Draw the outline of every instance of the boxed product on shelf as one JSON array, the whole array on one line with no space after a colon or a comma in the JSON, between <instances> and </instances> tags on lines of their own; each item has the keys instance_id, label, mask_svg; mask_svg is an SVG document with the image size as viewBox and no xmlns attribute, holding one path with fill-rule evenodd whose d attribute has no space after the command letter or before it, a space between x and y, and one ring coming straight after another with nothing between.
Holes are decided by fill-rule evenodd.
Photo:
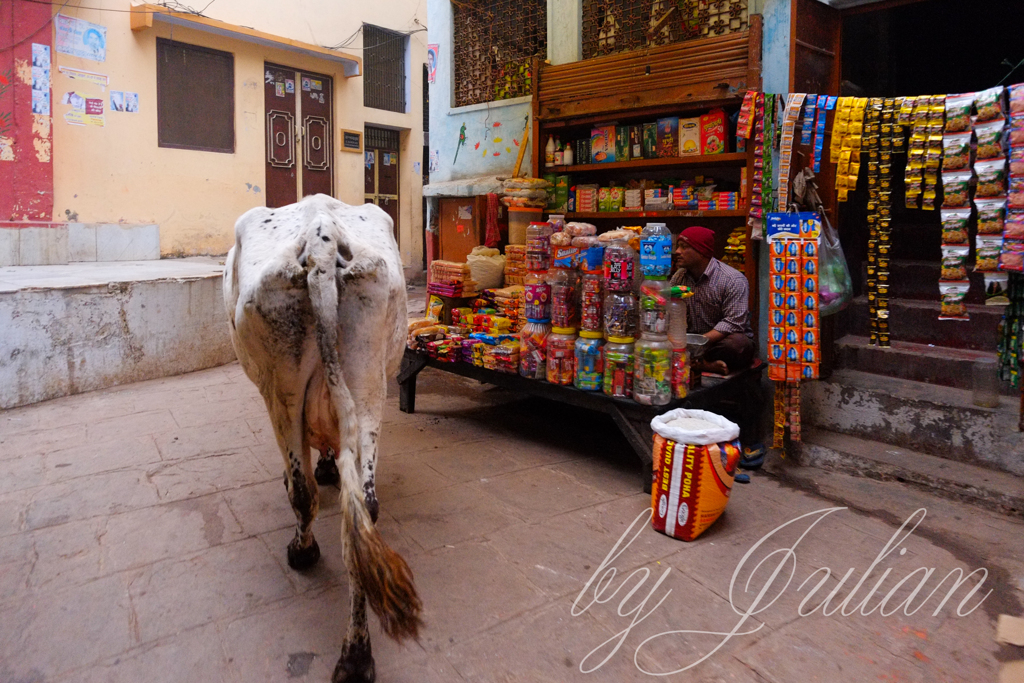
<instances>
[{"instance_id":1,"label":"boxed product on shelf","mask_svg":"<svg viewBox=\"0 0 1024 683\"><path fill-rule=\"evenodd\" d=\"M700 154L706 155L723 153L726 151L728 131L727 117L724 111L720 109L715 109L700 117Z\"/></svg>"},{"instance_id":2,"label":"boxed product on shelf","mask_svg":"<svg viewBox=\"0 0 1024 683\"><path fill-rule=\"evenodd\" d=\"M599 206L598 199L599 188L595 185L577 185L576 194L576 211L582 213L592 213L597 211Z\"/></svg>"},{"instance_id":3,"label":"boxed product on shelf","mask_svg":"<svg viewBox=\"0 0 1024 683\"><path fill-rule=\"evenodd\" d=\"M643 158L648 159L658 158L658 147L657 142L658 138L657 123L644 123L642 126L642 146Z\"/></svg>"},{"instance_id":4,"label":"boxed product on shelf","mask_svg":"<svg viewBox=\"0 0 1024 683\"><path fill-rule=\"evenodd\" d=\"M701 121L699 117L679 119L679 138L678 155L681 156L701 155Z\"/></svg>"},{"instance_id":5,"label":"boxed product on shelf","mask_svg":"<svg viewBox=\"0 0 1024 683\"><path fill-rule=\"evenodd\" d=\"M629 125L629 137L630 159L640 159L645 158L643 150L643 126L639 124Z\"/></svg>"},{"instance_id":6,"label":"boxed product on shelf","mask_svg":"<svg viewBox=\"0 0 1024 683\"><path fill-rule=\"evenodd\" d=\"M641 210L643 207L643 189L625 189L624 196L623 209L628 211L637 210Z\"/></svg>"},{"instance_id":7,"label":"boxed product on shelf","mask_svg":"<svg viewBox=\"0 0 1024 683\"><path fill-rule=\"evenodd\" d=\"M626 161L630 160L630 151L629 126L616 126L615 141L616 161Z\"/></svg>"},{"instance_id":8,"label":"boxed product on shelf","mask_svg":"<svg viewBox=\"0 0 1024 683\"><path fill-rule=\"evenodd\" d=\"M592 127L591 136L591 161L595 163L612 162L616 161L615 154L615 126Z\"/></svg>"},{"instance_id":9,"label":"boxed product on shelf","mask_svg":"<svg viewBox=\"0 0 1024 683\"><path fill-rule=\"evenodd\" d=\"M657 143L658 157L674 157L678 156L678 135L679 117L666 117L657 120Z\"/></svg>"}]
</instances>

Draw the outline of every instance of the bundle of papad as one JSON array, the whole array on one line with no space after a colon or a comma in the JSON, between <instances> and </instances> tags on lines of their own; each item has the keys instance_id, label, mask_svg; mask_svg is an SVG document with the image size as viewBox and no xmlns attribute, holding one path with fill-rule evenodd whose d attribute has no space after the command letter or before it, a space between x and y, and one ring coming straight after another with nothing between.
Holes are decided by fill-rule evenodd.
<instances>
[{"instance_id":1,"label":"bundle of papad","mask_svg":"<svg viewBox=\"0 0 1024 683\"><path fill-rule=\"evenodd\" d=\"M519 207L546 208L547 204L548 190L552 187L550 183L542 179L536 178L510 178L504 180L501 200L506 206Z\"/></svg>"},{"instance_id":2,"label":"bundle of papad","mask_svg":"<svg viewBox=\"0 0 1024 683\"><path fill-rule=\"evenodd\" d=\"M504 280L506 285L523 285L526 272L525 255L525 245L509 245L505 247L505 259Z\"/></svg>"},{"instance_id":3,"label":"bundle of papad","mask_svg":"<svg viewBox=\"0 0 1024 683\"><path fill-rule=\"evenodd\" d=\"M513 321L513 329L518 332L522 327L525 321L525 288L519 284L503 288L485 291L491 294L495 306L503 316Z\"/></svg>"},{"instance_id":4,"label":"bundle of papad","mask_svg":"<svg viewBox=\"0 0 1024 683\"><path fill-rule=\"evenodd\" d=\"M483 366L488 369L494 370L511 374L517 373L519 369L519 343L516 341L510 341L495 345L487 345L483 350Z\"/></svg>"},{"instance_id":5,"label":"bundle of papad","mask_svg":"<svg viewBox=\"0 0 1024 683\"><path fill-rule=\"evenodd\" d=\"M472 280L469 264L440 260L436 260L430 263L429 273L428 293L452 297L470 297L477 295L476 283Z\"/></svg>"},{"instance_id":6,"label":"bundle of papad","mask_svg":"<svg viewBox=\"0 0 1024 683\"><path fill-rule=\"evenodd\" d=\"M409 320L407 345L410 349L415 350L425 349L428 343L444 339L448 330L447 326L440 325L434 320L430 318Z\"/></svg>"}]
</instances>

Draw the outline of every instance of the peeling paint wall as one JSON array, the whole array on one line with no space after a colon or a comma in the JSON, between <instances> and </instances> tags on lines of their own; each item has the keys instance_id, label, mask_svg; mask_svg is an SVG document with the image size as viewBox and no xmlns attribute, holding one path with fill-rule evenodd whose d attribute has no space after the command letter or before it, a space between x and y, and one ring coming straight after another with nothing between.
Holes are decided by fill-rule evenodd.
<instances>
[{"instance_id":1,"label":"peeling paint wall","mask_svg":"<svg viewBox=\"0 0 1024 683\"><path fill-rule=\"evenodd\" d=\"M0 52L0 221L33 221L50 222L53 210L53 188L52 147L50 117L33 113L32 102L33 73L32 64L33 43L51 46L50 5L25 2L0 2L0 45L15 47Z\"/></svg>"},{"instance_id":2,"label":"peeling paint wall","mask_svg":"<svg viewBox=\"0 0 1024 683\"><path fill-rule=\"evenodd\" d=\"M417 170L422 160L422 65L426 60L426 31L408 37L407 112L399 113L363 107L363 77L345 78L340 63L160 22L145 31L131 32L126 0L90 0L85 7L120 10L101 11L68 5L62 13L108 27L105 63L54 52L54 154L56 163L54 219L94 223L158 224L163 256L224 253L232 245L234 221L249 208L265 205L264 63L269 62L331 76L334 82L335 195L346 203L364 204L363 155L341 151L341 129L362 131L367 124L400 129L400 250L405 264L419 264L422 251L422 176ZM157 133L156 39L160 37L233 53L235 153L229 154L158 147ZM396 31L413 31L426 25L426 8L411 0L351 5L323 0L287 3L270 0L219 0L204 11L210 18L311 44L336 45L352 37L351 43L339 53L362 58L362 38L358 31L364 21ZM87 97L104 99L105 126L72 126L62 118L70 106L60 103L65 93L73 91ZM110 112L110 90L139 93L139 113ZM100 73L110 78L106 88L60 73L60 66Z\"/></svg>"},{"instance_id":3,"label":"peeling paint wall","mask_svg":"<svg viewBox=\"0 0 1024 683\"><path fill-rule=\"evenodd\" d=\"M208 368L233 361L235 357L224 315L221 275L211 277L140 282L55 289L0 293L0 320L8 321L0 338L0 410L66 395Z\"/></svg>"}]
</instances>

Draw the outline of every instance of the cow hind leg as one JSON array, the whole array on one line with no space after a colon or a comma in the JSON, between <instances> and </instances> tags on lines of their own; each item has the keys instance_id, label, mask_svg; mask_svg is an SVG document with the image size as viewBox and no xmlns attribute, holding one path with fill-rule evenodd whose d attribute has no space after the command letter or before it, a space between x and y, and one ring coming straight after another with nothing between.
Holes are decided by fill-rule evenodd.
<instances>
[{"instance_id":1,"label":"cow hind leg","mask_svg":"<svg viewBox=\"0 0 1024 683\"><path fill-rule=\"evenodd\" d=\"M366 598L364 591L357 585L352 585L350 592L350 600L351 606L349 628L343 645L342 652L332 675L332 683L373 683L375 679L375 668L367 623ZM344 552L350 552L348 548Z\"/></svg>"},{"instance_id":2,"label":"cow hind leg","mask_svg":"<svg viewBox=\"0 0 1024 683\"><path fill-rule=\"evenodd\" d=\"M320 549L313 535L312 526L318 512L319 498L311 461L310 447L303 436L302 424L299 415L287 415L282 407L272 416L285 464L285 483L289 499L296 517L296 535L287 547L287 559L290 567L297 570L304 570L316 564L320 557ZM298 407L291 412L298 412Z\"/></svg>"},{"instance_id":3,"label":"cow hind leg","mask_svg":"<svg viewBox=\"0 0 1024 683\"><path fill-rule=\"evenodd\" d=\"M340 475L336 461L337 456L333 449L328 448L324 452L320 453L315 472L315 478L317 483L322 486L339 486L340 482Z\"/></svg>"}]
</instances>

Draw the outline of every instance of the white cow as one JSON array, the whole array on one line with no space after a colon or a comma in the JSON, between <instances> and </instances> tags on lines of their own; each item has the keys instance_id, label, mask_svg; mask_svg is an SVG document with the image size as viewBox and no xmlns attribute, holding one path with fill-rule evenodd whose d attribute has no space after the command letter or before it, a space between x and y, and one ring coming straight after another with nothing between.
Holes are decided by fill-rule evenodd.
<instances>
[{"instance_id":1,"label":"white cow","mask_svg":"<svg viewBox=\"0 0 1024 683\"><path fill-rule=\"evenodd\" d=\"M263 395L284 461L286 488L297 519L297 533L286 549L289 565L297 570L311 567L321 555L311 529L318 509L318 492L310 454L311 446L322 454L317 479L332 473L334 455L340 466L342 538L350 583L351 607L349 627L333 677L334 683L374 681L374 668L366 619L367 598L387 634L398 640L419 635L421 605L407 563L386 545L374 526L378 506L374 492L375 460L388 378L396 376L402 356L406 330L406 298L404 277L390 218L375 205L350 206L323 194L278 209L254 208L240 217L235 226L235 243L228 255L224 277L224 296L234 348L244 370Z\"/></svg>"}]
</instances>

